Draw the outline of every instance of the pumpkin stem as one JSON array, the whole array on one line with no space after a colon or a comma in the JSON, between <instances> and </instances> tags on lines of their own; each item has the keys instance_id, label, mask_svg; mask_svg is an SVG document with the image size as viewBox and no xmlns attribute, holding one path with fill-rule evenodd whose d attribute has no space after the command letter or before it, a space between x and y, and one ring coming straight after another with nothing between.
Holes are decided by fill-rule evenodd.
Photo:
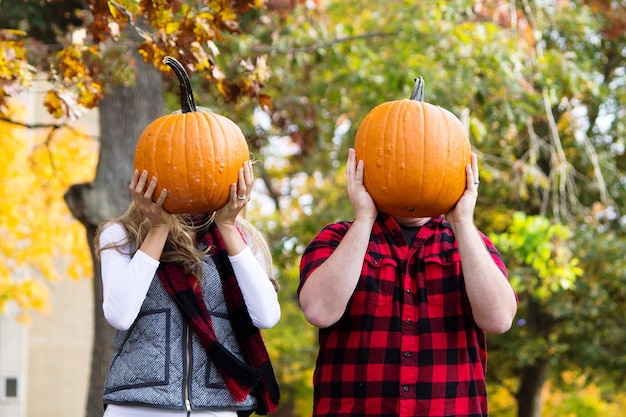
<instances>
[{"instance_id":1,"label":"pumpkin stem","mask_svg":"<svg viewBox=\"0 0 626 417\"><path fill-rule=\"evenodd\" d=\"M166 55L162 62L170 67L175 72L180 84L181 107L182 113L194 112L197 110L194 99L189 76L180 62L174 58Z\"/></svg>"},{"instance_id":2,"label":"pumpkin stem","mask_svg":"<svg viewBox=\"0 0 626 417\"><path fill-rule=\"evenodd\" d=\"M424 101L424 81L422 77L421 76L414 80L416 82L413 90L410 96L410 100L416 100L422 102Z\"/></svg>"}]
</instances>

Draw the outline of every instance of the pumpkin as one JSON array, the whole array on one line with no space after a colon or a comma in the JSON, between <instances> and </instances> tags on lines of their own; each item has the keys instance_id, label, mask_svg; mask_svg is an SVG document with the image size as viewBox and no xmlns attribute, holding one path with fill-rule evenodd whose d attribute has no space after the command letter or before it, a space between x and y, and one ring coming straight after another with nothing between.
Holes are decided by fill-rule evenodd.
<instances>
[{"instance_id":1,"label":"pumpkin","mask_svg":"<svg viewBox=\"0 0 626 417\"><path fill-rule=\"evenodd\" d=\"M368 113L359 126L355 138L355 148L357 160L364 160L364 185L380 211L400 217L430 217L446 213L454 207L466 188L465 166L471 162L471 147L464 127L458 118L444 108L424 102L424 80L419 76L410 98L386 102L375 107Z\"/></svg>"},{"instance_id":2,"label":"pumpkin","mask_svg":"<svg viewBox=\"0 0 626 417\"><path fill-rule=\"evenodd\" d=\"M173 214L212 212L224 206L229 201L231 184L238 182L238 172L244 162L249 160L249 149L245 138L240 128L231 120L226 117L203 109L199 111L196 107L189 77L181 64L173 57L165 57L163 63L169 66L175 73L180 84L181 104L182 111L160 117L153 121L143 130L136 145L134 160L134 168L148 171L148 178L157 177L157 187L152 198L155 202L164 187L169 191L162 208Z\"/></svg>"}]
</instances>

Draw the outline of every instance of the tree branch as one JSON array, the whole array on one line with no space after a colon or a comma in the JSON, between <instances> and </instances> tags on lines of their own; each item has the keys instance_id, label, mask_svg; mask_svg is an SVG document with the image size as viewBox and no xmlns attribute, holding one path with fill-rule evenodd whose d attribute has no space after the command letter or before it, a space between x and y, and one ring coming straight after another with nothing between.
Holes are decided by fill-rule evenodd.
<instances>
[{"instance_id":1,"label":"tree branch","mask_svg":"<svg viewBox=\"0 0 626 417\"><path fill-rule=\"evenodd\" d=\"M57 124L53 123L26 123L18 121L3 117L0 117L0 121L12 124L18 126L30 129L49 129L56 130L64 128L86 137L91 137L95 139L99 139L98 138L90 134L82 132L78 129L66 123Z\"/></svg>"},{"instance_id":2,"label":"tree branch","mask_svg":"<svg viewBox=\"0 0 626 417\"><path fill-rule=\"evenodd\" d=\"M276 52L281 53L286 55L298 53L304 53L313 52L319 49L325 49L341 43L346 43L359 40L364 40L379 37L387 37L396 35L400 32L373 32L353 36L341 37L321 43L315 43L305 46L300 47L284 48L261 46L251 48L252 51L259 53Z\"/></svg>"}]
</instances>

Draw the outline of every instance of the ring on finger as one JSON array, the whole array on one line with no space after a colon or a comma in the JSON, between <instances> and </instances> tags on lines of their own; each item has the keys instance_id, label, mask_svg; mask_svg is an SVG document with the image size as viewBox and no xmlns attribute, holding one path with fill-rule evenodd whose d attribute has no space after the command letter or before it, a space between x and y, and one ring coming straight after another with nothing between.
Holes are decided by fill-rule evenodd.
<instances>
[{"instance_id":1,"label":"ring on finger","mask_svg":"<svg viewBox=\"0 0 626 417\"><path fill-rule=\"evenodd\" d=\"M246 196L244 195L245 196L241 196L237 195L237 197L238 199L244 201L242 200L246 200Z\"/></svg>"}]
</instances>

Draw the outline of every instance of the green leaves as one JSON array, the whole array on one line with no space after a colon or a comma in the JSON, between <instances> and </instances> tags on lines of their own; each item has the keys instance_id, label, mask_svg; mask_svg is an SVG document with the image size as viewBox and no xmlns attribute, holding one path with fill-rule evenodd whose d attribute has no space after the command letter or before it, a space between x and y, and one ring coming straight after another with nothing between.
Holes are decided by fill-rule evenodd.
<instances>
[{"instance_id":1,"label":"green leaves","mask_svg":"<svg viewBox=\"0 0 626 417\"><path fill-rule=\"evenodd\" d=\"M528 216L521 212L514 212L510 226L505 233L491 235L492 240L501 251L510 267L509 273L512 284L518 293L525 293L540 300L546 300L557 292L571 290L574 286L577 278L583 274L579 260L574 256L570 247L572 234L568 228L561 224L551 223L549 219L541 216Z\"/></svg>"}]
</instances>

